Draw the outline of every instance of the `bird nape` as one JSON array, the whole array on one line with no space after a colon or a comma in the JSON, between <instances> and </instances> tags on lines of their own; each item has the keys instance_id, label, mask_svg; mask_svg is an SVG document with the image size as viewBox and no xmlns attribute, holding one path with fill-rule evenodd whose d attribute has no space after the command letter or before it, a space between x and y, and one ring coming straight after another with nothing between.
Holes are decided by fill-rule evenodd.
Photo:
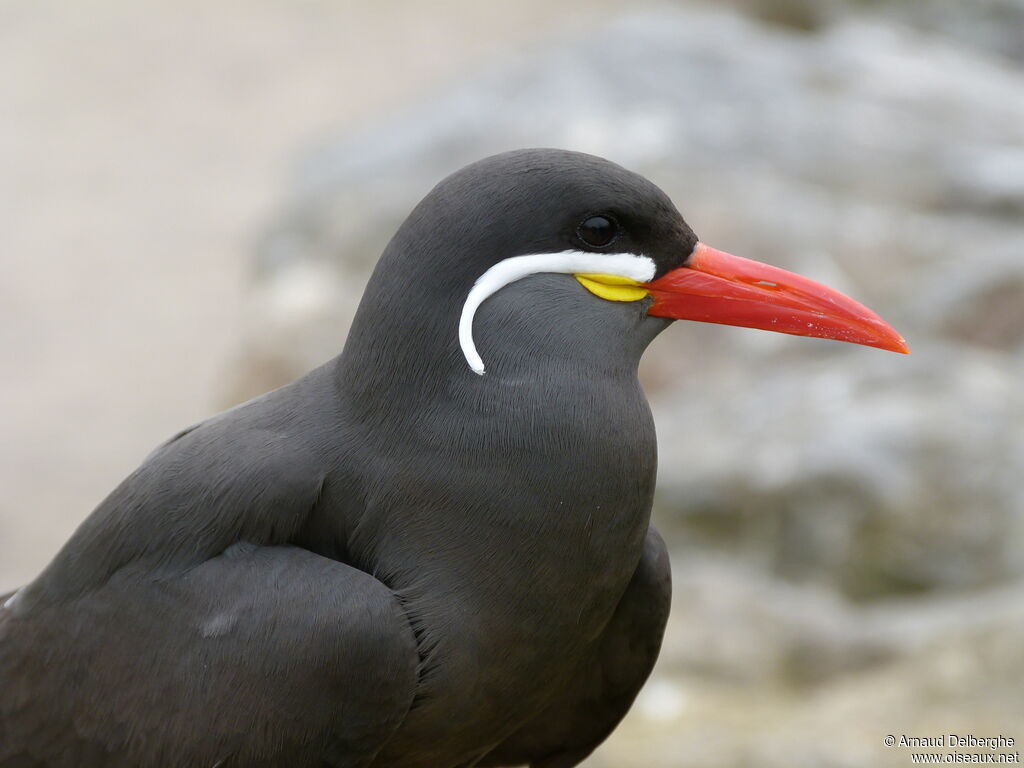
<instances>
[{"instance_id":1,"label":"bird nape","mask_svg":"<svg viewBox=\"0 0 1024 768\"><path fill-rule=\"evenodd\" d=\"M640 690L658 654L669 608L670 574L664 543L649 523L656 468L654 426L636 371L647 343L677 318L842 340L906 353L905 342L873 312L831 289L783 270L725 254L700 243L666 195L649 181L601 158L566 151L535 149L506 153L474 163L440 182L410 214L384 252L367 287L342 354L293 383L187 429L159 447L96 508L41 574L0 608L0 767L331 766L338 768L457 768L524 765L563 768L578 764L615 728Z\"/></svg>"}]
</instances>

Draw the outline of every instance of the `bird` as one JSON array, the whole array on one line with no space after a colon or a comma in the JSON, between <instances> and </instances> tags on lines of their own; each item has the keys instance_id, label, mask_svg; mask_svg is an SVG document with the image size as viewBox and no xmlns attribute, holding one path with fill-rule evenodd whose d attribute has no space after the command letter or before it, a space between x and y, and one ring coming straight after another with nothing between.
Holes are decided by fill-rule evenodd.
<instances>
[{"instance_id":1,"label":"bird","mask_svg":"<svg viewBox=\"0 0 1024 768\"><path fill-rule=\"evenodd\" d=\"M187 428L156 448L86 519L33 582L0 599L0 760L2 768L130 767L567 768L579 764L612 732L630 708L658 656L669 613L671 576L667 547L650 522L657 460L654 420L638 379L638 363L649 342L677 320L711 322L844 341L905 353L903 337L868 308L830 288L782 269L718 251L699 240L667 195L644 177L597 156L557 149L522 149L476 161L439 182L402 222L371 275L340 354L292 383Z\"/></svg>"}]
</instances>

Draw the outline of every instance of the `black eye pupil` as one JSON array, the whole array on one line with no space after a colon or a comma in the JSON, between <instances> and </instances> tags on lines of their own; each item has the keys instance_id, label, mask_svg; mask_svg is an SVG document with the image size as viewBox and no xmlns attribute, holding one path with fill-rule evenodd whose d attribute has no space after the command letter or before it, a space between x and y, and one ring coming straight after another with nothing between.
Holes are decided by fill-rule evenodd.
<instances>
[{"instance_id":1,"label":"black eye pupil","mask_svg":"<svg viewBox=\"0 0 1024 768\"><path fill-rule=\"evenodd\" d=\"M617 233L617 226L613 221L603 216L593 216L581 223L578 229L578 236L586 243L595 247L601 247L609 244L615 237Z\"/></svg>"}]
</instances>

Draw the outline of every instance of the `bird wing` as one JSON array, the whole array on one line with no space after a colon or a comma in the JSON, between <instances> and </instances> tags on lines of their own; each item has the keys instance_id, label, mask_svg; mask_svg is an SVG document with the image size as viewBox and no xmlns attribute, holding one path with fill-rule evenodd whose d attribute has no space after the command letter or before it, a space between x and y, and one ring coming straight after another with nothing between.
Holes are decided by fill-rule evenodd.
<instances>
[{"instance_id":1,"label":"bird wing","mask_svg":"<svg viewBox=\"0 0 1024 768\"><path fill-rule=\"evenodd\" d=\"M218 766L364 766L406 716L415 692L418 656L415 638L397 598L384 584L360 570L291 545L319 500L326 477L322 459L310 452L296 430L274 422L281 410L256 408L212 419L160 447L102 503L70 539L47 569L0 610L0 768Z\"/></svg>"},{"instance_id":2,"label":"bird wing","mask_svg":"<svg viewBox=\"0 0 1024 768\"><path fill-rule=\"evenodd\" d=\"M668 554L660 534L651 526L646 539L644 554L606 629L594 644L590 655L581 665L576 677L557 698L527 724L489 754L478 764L480 768L529 764L533 768L571 768L584 760L614 729L625 716L650 673L658 656L669 613L671 597L671 575Z\"/></svg>"},{"instance_id":3,"label":"bird wing","mask_svg":"<svg viewBox=\"0 0 1024 768\"><path fill-rule=\"evenodd\" d=\"M383 584L361 571L292 546L264 547L240 544L186 572L163 575L129 569L119 570L103 587L65 603L0 613L0 766L48 768L219 766L366 766L403 720L413 700L418 659L415 638L395 597Z\"/></svg>"}]
</instances>

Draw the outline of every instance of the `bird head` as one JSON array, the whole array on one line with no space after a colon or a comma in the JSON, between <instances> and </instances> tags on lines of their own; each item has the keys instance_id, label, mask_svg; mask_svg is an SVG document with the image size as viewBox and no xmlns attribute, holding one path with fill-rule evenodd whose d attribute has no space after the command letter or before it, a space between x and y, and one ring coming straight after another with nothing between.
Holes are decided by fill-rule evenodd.
<instances>
[{"instance_id":1,"label":"bird head","mask_svg":"<svg viewBox=\"0 0 1024 768\"><path fill-rule=\"evenodd\" d=\"M629 319L615 326L624 334L634 333L644 345L673 319L710 322L855 343L903 353L909 351L903 339L874 312L838 291L783 269L716 250L700 241L662 190L648 180L602 158L564 150L532 149L499 154L465 167L438 184L405 221L378 267L378 272L406 274L403 289L432 293L432 303L457 309L457 322L445 326L468 368L482 376L489 371L486 358L501 340L488 335L510 335L506 319L493 317L481 328L481 313L515 286L516 303L531 305L536 313L528 319L535 346L546 343L572 344L569 335L554 333L550 325L582 312L599 327L603 315ZM523 286L543 275L558 276L558 291L529 293ZM560 316L545 305L560 291L554 300L570 307Z\"/></svg>"}]
</instances>

